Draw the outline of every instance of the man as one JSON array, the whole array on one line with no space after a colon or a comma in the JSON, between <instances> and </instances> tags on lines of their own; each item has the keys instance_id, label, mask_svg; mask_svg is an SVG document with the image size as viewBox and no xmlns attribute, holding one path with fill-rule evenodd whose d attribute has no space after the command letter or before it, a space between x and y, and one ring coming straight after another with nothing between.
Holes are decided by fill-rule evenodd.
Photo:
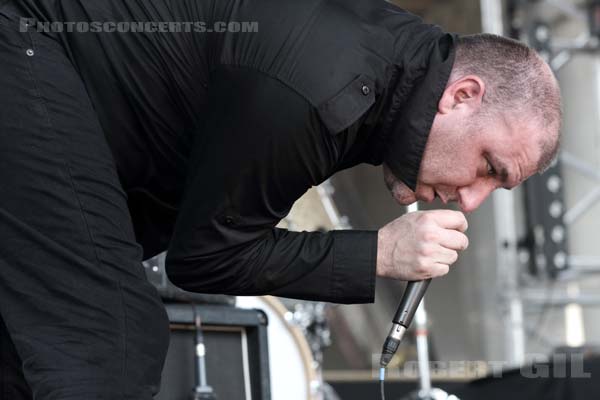
<instances>
[{"instance_id":1,"label":"man","mask_svg":"<svg viewBox=\"0 0 600 400\"><path fill-rule=\"evenodd\" d=\"M406 280L444 275L466 244L466 220L460 211L432 211L403 216L377 231L291 232L273 228L303 192L338 171L361 163L384 164L386 182L400 204L437 197L445 201L458 201L464 211L474 210L494 188L513 187L546 165L556 151L560 119L559 89L547 66L530 50L514 41L488 36L457 38L383 1L329 1L101 0L86 3L68 0L0 0L0 287L2 399L149 399L157 392L168 339L168 320L155 290L145 280L140 260L168 249L167 269L172 281L185 289L210 293L268 294L345 303L372 302L376 275ZM203 22L192 32L165 31L163 22ZM257 32L221 29L228 21L258 22ZM142 31L125 33L127 22L147 23ZM46 32L38 26L52 22L55 29Z\"/></svg>"}]
</instances>

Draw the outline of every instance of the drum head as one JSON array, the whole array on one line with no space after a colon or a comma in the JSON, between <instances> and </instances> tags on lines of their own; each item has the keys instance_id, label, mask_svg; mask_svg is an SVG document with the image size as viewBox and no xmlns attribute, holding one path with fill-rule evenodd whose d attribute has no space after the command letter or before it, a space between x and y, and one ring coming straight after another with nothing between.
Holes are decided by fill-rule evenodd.
<instances>
[{"instance_id":1,"label":"drum head","mask_svg":"<svg viewBox=\"0 0 600 400\"><path fill-rule=\"evenodd\" d=\"M269 363L272 400L317 400L316 394L319 384L317 374L314 368L315 363L308 343L301 330L288 322L285 315L289 312L281 302L272 296L256 297L245 297L237 297L236 306L242 308L256 308L265 312L269 320L268 329Z\"/></svg>"}]
</instances>

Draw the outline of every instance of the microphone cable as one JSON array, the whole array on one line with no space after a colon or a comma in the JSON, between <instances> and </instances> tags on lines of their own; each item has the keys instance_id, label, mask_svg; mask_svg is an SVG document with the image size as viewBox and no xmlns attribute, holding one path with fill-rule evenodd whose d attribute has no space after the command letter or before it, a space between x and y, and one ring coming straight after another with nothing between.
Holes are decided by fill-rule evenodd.
<instances>
[{"instance_id":1,"label":"microphone cable","mask_svg":"<svg viewBox=\"0 0 600 400\"><path fill-rule=\"evenodd\" d=\"M386 368L381 366L380 371L379 379L380 383L380 390L381 400L385 400L385 376Z\"/></svg>"}]
</instances>

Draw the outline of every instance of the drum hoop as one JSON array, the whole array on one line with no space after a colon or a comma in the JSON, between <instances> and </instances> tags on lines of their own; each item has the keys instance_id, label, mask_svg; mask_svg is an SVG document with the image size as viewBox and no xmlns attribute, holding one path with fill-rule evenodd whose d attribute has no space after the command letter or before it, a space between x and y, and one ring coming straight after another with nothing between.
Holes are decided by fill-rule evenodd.
<instances>
[{"instance_id":1,"label":"drum hoop","mask_svg":"<svg viewBox=\"0 0 600 400\"><path fill-rule=\"evenodd\" d=\"M308 396L307 400L316 400L311 387L311 383L318 380L317 374L313 367L314 359L309 345L302 331L299 327L292 324L285 319L285 314L290 312L283 304L283 303L273 296L260 296L260 298L264 300L267 305L273 308L280 319L290 330L294 340L300 350L301 356L304 361L304 367L308 382L307 383L307 390Z\"/></svg>"}]
</instances>

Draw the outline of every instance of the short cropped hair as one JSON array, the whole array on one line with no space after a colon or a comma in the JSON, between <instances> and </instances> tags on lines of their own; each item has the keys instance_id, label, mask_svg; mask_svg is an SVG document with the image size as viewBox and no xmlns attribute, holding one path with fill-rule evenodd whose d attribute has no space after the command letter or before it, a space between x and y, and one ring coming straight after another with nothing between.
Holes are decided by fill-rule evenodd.
<instances>
[{"instance_id":1,"label":"short cropped hair","mask_svg":"<svg viewBox=\"0 0 600 400\"><path fill-rule=\"evenodd\" d=\"M540 143L542 154L538 164L538 172L545 171L558 153L562 115L560 89L551 69L535 50L518 41L493 34L460 35L457 40L455 61L449 82L469 74L477 75L486 83L486 90L483 101L486 111L505 111L528 115L536 119L544 131Z\"/></svg>"}]
</instances>

